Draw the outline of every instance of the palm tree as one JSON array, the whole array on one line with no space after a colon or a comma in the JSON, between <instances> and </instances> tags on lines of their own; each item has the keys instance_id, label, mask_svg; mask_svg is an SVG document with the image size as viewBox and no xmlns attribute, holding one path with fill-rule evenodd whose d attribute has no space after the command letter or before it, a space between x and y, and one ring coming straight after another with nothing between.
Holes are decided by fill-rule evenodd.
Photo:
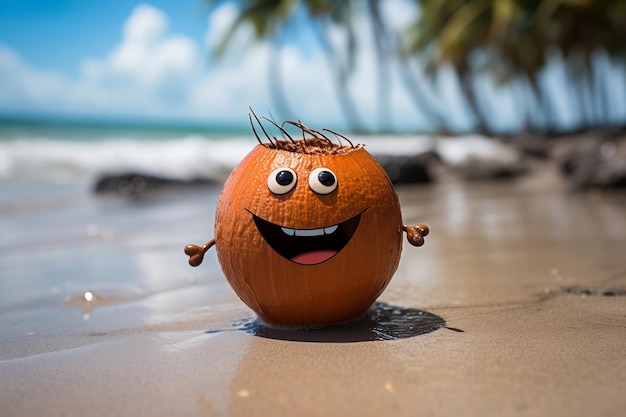
<instances>
[{"instance_id":1,"label":"palm tree","mask_svg":"<svg viewBox=\"0 0 626 417\"><path fill-rule=\"evenodd\" d=\"M599 2L582 0L415 0L422 11L404 42L409 48L405 53L423 55L426 51L428 56L427 69L435 71L443 65L450 65L459 73L464 96L476 118L476 127L480 130L488 129L488 121L480 102L480 92L475 91L473 80L477 75L486 73L501 84L516 83L527 91L525 102L538 102L542 110L544 128L553 127L554 123L550 102L539 82L540 72L545 68L548 55L555 52L561 55L577 97L578 109L584 124L590 125L606 122L608 102L606 80L596 57L601 52L610 60L626 62L626 45L622 40L626 38L626 0L610 0ZM530 128L537 128L539 123L527 112L526 121ZM484 57L482 65L476 65L477 57Z\"/></svg>"},{"instance_id":2,"label":"palm tree","mask_svg":"<svg viewBox=\"0 0 626 417\"><path fill-rule=\"evenodd\" d=\"M218 59L229 45L236 31L243 25L251 25L258 40L264 39L278 45L281 32L290 22L297 7L302 6L310 17L315 26L329 65L338 97L340 107L350 128L354 131L365 131L365 125L362 120L348 88L348 82L354 68L354 56L356 49L356 39L354 29L351 24L353 2L333 2L329 0L311 0L300 2L293 0L253 0L240 3L241 7L238 17L230 27L222 39L215 53ZM283 119L294 119L281 83L282 74L281 69L280 51L274 48L274 55L270 58L269 82L273 100ZM330 41L328 35L331 25L339 26L346 34L348 41L345 49L340 49ZM217 0L208 0L210 4L217 3Z\"/></svg>"},{"instance_id":3,"label":"palm tree","mask_svg":"<svg viewBox=\"0 0 626 417\"><path fill-rule=\"evenodd\" d=\"M366 10L375 42L380 127L390 128L389 98L390 58L397 56L402 79L417 109L429 119L437 129L449 129L452 122L436 101L437 90L421 81L425 74L433 82L444 66L452 68L458 79L459 91L475 121L475 129L492 134L493 118L498 116L498 110L479 87L478 81L488 79L499 85L508 85L518 104L518 114L527 129L548 130L559 128L550 90L541 84L541 76L547 65L548 58L558 56L563 62L582 125L607 124L610 120L611 94L615 94L607 83L606 75L612 66L626 64L626 0L605 0L601 2L590 0L413 0L419 12L413 26L400 33L382 17L382 0L349 0L338 2L327 0L253 0L237 3L241 7L239 15L222 40L217 55L226 48L236 30L243 25L251 25L257 38L278 42L282 31L291 21L298 7L305 11L318 35L333 75L340 107L351 129L360 132L365 126L348 86L355 67L355 54L360 45L354 26L354 15ZM288 100L281 83L280 52L270 62L270 84L274 102L282 115L291 115ZM337 28L343 31L346 41L345 45L332 44L329 31Z\"/></svg>"},{"instance_id":4,"label":"palm tree","mask_svg":"<svg viewBox=\"0 0 626 417\"><path fill-rule=\"evenodd\" d=\"M613 61L626 63L626 46L623 41L626 35L626 0L607 0L602 2L563 0L559 1L553 0L550 7L543 3L537 9L537 25L547 25L552 29L547 40L556 47L566 63L569 75L573 84L577 86L579 110L583 118L583 123L590 125L608 123L609 103L608 94L610 90L605 86L606 80L598 56L603 55Z\"/></svg>"},{"instance_id":5,"label":"palm tree","mask_svg":"<svg viewBox=\"0 0 626 417\"><path fill-rule=\"evenodd\" d=\"M516 0L415 0L416 5L420 10L418 17L412 26L402 36L400 54L404 62L414 56L423 63L427 74L433 79L443 66L450 66L456 71L460 93L475 121L475 129L487 133L491 131L490 121L494 114L493 106L477 85L478 77L489 77L499 85L516 84L529 99L520 104L520 113L526 115L527 124L531 124L536 112L533 106L527 105L526 101L540 103L545 114L551 114L549 103L542 94L536 75L545 65L545 47L534 34L526 30L528 18ZM441 126L449 125L440 114L438 120ZM412 83L407 76L407 87ZM431 110L437 107L430 105Z\"/></svg>"},{"instance_id":6,"label":"palm tree","mask_svg":"<svg viewBox=\"0 0 626 417\"><path fill-rule=\"evenodd\" d=\"M349 80L355 69L355 56L357 48L357 41L352 19L354 13L352 1L333 2L329 0L310 0L303 2L306 4L317 30L318 35L325 52L326 60L332 76L340 107L351 130L355 132L365 132L365 125L352 98L348 86ZM343 49L333 44L328 35L332 26L339 27L345 32L346 44Z\"/></svg>"},{"instance_id":7,"label":"palm tree","mask_svg":"<svg viewBox=\"0 0 626 417\"><path fill-rule=\"evenodd\" d=\"M407 33L404 39L403 55L419 55L426 59L425 64L428 73L432 74L443 65L449 65L453 67L459 79L462 94L471 112L475 116L477 130L487 130L487 122L482 112L477 94L473 86L470 70L470 53L477 44L484 44L484 36L480 20L487 7L488 2L483 0L469 2L445 1L419 1L421 11L417 20Z\"/></svg>"},{"instance_id":8,"label":"palm tree","mask_svg":"<svg viewBox=\"0 0 626 417\"><path fill-rule=\"evenodd\" d=\"M248 25L252 26L257 39L270 39L276 41L279 37L282 24L290 18L293 13L297 2L292 0L253 0L244 3L237 18L228 29L214 52L216 58L220 59L231 42L234 35L241 26ZM280 61L280 54L273 50L273 54L270 58L268 71L270 91L274 103L279 113L286 119L293 119L292 112L281 83L282 77ZM209 4L217 3L217 0L208 0Z\"/></svg>"}]
</instances>

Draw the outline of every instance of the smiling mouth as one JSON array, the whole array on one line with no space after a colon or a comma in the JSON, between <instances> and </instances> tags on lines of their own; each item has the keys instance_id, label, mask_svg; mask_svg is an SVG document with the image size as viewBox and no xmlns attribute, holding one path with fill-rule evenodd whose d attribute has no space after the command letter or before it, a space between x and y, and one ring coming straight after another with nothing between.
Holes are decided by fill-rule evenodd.
<instances>
[{"instance_id":1,"label":"smiling mouth","mask_svg":"<svg viewBox=\"0 0 626 417\"><path fill-rule=\"evenodd\" d=\"M248 210L252 215L256 226L261 235L274 251L292 262L304 265L315 265L329 260L345 247L352 237L357 228L360 221L361 213L341 223L320 228L312 229L297 229L289 228L272 223L261 218Z\"/></svg>"}]
</instances>

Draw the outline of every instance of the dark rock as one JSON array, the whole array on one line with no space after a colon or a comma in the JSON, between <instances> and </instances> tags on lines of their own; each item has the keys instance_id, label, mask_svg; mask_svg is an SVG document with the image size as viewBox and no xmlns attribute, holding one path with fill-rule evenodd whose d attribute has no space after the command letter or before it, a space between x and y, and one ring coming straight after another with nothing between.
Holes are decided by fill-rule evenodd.
<instances>
[{"instance_id":1,"label":"dark rock","mask_svg":"<svg viewBox=\"0 0 626 417\"><path fill-rule=\"evenodd\" d=\"M483 181L514 179L529 171L529 158L525 157L520 150L509 143L493 138L476 135L447 139L440 142L438 148L447 167L462 180Z\"/></svg>"},{"instance_id":2,"label":"dark rock","mask_svg":"<svg viewBox=\"0 0 626 417\"><path fill-rule=\"evenodd\" d=\"M441 159L435 152L430 151L410 156L383 155L375 156L378 161L385 170L390 178L393 184L426 183L430 183L434 181L434 177L432 173L432 165Z\"/></svg>"},{"instance_id":3,"label":"dark rock","mask_svg":"<svg viewBox=\"0 0 626 417\"><path fill-rule=\"evenodd\" d=\"M463 179L470 180L502 180L513 179L528 172L528 169L523 160L506 162L493 159L480 159L470 158L456 166L456 171Z\"/></svg>"},{"instance_id":4,"label":"dark rock","mask_svg":"<svg viewBox=\"0 0 626 417\"><path fill-rule=\"evenodd\" d=\"M569 190L574 191L591 188L626 188L626 139L617 137L595 136L579 143L562 158L560 168L567 180Z\"/></svg>"},{"instance_id":5,"label":"dark rock","mask_svg":"<svg viewBox=\"0 0 626 417\"><path fill-rule=\"evenodd\" d=\"M528 133L522 133L517 135L511 136L504 139L503 142L520 151L521 155L541 159L548 159L551 155L553 144L551 140L543 135Z\"/></svg>"},{"instance_id":6,"label":"dark rock","mask_svg":"<svg viewBox=\"0 0 626 417\"><path fill-rule=\"evenodd\" d=\"M207 179L196 179L186 180L171 178L149 174L132 172L127 173L107 174L102 175L95 183L93 189L96 194L115 194L126 197L139 197L144 196L167 189L203 185L209 185L215 182Z\"/></svg>"}]
</instances>

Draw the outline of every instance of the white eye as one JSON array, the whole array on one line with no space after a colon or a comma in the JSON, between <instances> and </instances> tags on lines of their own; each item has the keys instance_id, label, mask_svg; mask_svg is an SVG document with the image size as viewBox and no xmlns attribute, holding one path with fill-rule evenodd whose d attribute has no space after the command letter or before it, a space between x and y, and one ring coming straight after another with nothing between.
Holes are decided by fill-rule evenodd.
<instances>
[{"instance_id":1,"label":"white eye","mask_svg":"<svg viewBox=\"0 0 626 417\"><path fill-rule=\"evenodd\" d=\"M317 168L312 171L309 176L309 185L311 189L315 192L319 194L329 194L337 188L337 180L335 175L330 169L321 167L322 168Z\"/></svg>"},{"instance_id":2,"label":"white eye","mask_svg":"<svg viewBox=\"0 0 626 417\"><path fill-rule=\"evenodd\" d=\"M296 184L297 180L297 175L293 170L289 168L284 167L274 170L268 177L267 184L270 191L275 194L281 195L287 193L293 189Z\"/></svg>"}]
</instances>

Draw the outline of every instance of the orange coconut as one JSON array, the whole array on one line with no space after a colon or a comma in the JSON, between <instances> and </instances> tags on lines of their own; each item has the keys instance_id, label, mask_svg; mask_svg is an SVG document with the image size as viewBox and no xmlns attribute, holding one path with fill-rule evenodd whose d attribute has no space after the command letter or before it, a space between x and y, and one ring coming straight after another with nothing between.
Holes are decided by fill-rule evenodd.
<instances>
[{"instance_id":1,"label":"orange coconut","mask_svg":"<svg viewBox=\"0 0 626 417\"><path fill-rule=\"evenodd\" d=\"M312 138L305 140L257 145L234 170L226 182L218 203L215 220L215 244L219 261L224 273L235 292L264 322L279 325L316 326L346 321L361 316L387 286L399 262L403 229L398 198L385 171L363 147L339 146L328 141Z\"/></svg>"}]
</instances>

